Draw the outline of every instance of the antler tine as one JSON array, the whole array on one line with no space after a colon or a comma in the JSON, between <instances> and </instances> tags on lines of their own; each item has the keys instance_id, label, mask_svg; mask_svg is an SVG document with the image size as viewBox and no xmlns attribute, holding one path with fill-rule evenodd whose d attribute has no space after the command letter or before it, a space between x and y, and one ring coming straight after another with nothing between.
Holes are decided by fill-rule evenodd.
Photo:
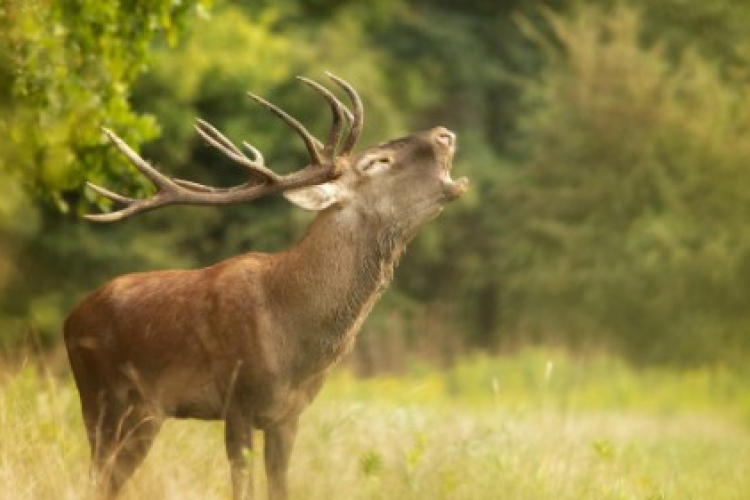
<instances>
[{"instance_id":1,"label":"antler tine","mask_svg":"<svg viewBox=\"0 0 750 500\"><path fill-rule=\"evenodd\" d=\"M222 191L222 188L217 188L198 183L197 182L174 178L173 181L181 187L194 191L204 193L208 193L213 192Z\"/></svg>"},{"instance_id":2,"label":"antler tine","mask_svg":"<svg viewBox=\"0 0 750 500\"><path fill-rule=\"evenodd\" d=\"M132 198L126 197L90 182L86 182L87 187L88 187L99 195L109 199L118 203L125 204L131 203L136 200ZM84 217L89 217L88 215Z\"/></svg>"},{"instance_id":3,"label":"antler tine","mask_svg":"<svg viewBox=\"0 0 750 500\"><path fill-rule=\"evenodd\" d=\"M301 123L273 104L258 96L252 93L248 92L248 96L272 112L280 118L298 133L305 143L309 155L315 165L323 165L324 161L319 150L320 144L318 140L313 137Z\"/></svg>"},{"instance_id":4,"label":"antler tine","mask_svg":"<svg viewBox=\"0 0 750 500\"><path fill-rule=\"evenodd\" d=\"M121 210L99 214L85 214L84 218L91 221L98 222L113 222L121 220L135 214L135 213L148 210L143 208L136 208L140 206L133 204Z\"/></svg>"},{"instance_id":5,"label":"antler tine","mask_svg":"<svg viewBox=\"0 0 750 500\"><path fill-rule=\"evenodd\" d=\"M197 118L194 127L198 134L211 145L233 159L243 164L246 158L242 152L222 133L207 121Z\"/></svg>"},{"instance_id":6,"label":"antler tine","mask_svg":"<svg viewBox=\"0 0 750 500\"><path fill-rule=\"evenodd\" d=\"M339 153L342 156L350 153L360 136L363 128L364 112L364 106L357 92L351 85L341 78L336 76L329 72L325 74L342 88L351 100L354 106L354 112L351 120L352 124L347 138Z\"/></svg>"},{"instance_id":7,"label":"antler tine","mask_svg":"<svg viewBox=\"0 0 750 500\"><path fill-rule=\"evenodd\" d=\"M177 184L154 168L133 150L122 139L109 129L102 127L103 132L140 172L144 174L157 188L157 192L153 197L141 200L123 196L95 184L87 182L87 186L98 194L118 203L126 205L123 209L103 214L88 214L83 217L89 220L103 222L117 221L139 212L150 210L164 204L168 203L167 199L175 195L179 188Z\"/></svg>"},{"instance_id":8,"label":"antler tine","mask_svg":"<svg viewBox=\"0 0 750 500\"><path fill-rule=\"evenodd\" d=\"M338 144L345 126L345 117L351 117L351 112L326 88L314 81L304 77L299 76L298 79L320 93L330 105L333 117L333 124L327 141L323 149L323 156L330 161L335 155Z\"/></svg>"},{"instance_id":9,"label":"antler tine","mask_svg":"<svg viewBox=\"0 0 750 500\"><path fill-rule=\"evenodd\" d=\"M157 186L161 188L168 189L173 186L172 181L154 168L134 151L118 136L113 132L106 128L102 127L103 131L107 136L125 156L129 159L132 164Z\"/></svg>"},{"instance_id":10,"label":"antler tine","mask_svg":"<svg viewBox=\"0 0 750 500\"><path fill-rule=\"evenodd\" d=\"M254 155L253 159L249 158L223 134L209 123L201 119L197 119L195 128L199 135L212 146L234 161L245 167L253 174L260 177L263 182L268 182L275 183L279 181L279 176L271 170L265 167L263 157L257 150L248 144L244 143L246 147L252 151ZM184 187L196 187L200 186L214 192L217 189L190 182L190 185L184 184Z\"/></svg>"},{"instance_id":11,"label":"antler tine","mask_svg":"<svg viewBox=\"0 0 750 500\"><path fill-rule=\"evenodd\" d=\"M242 145L252 153L254 157L254 161L258 163L264 164L264 158L260 151L256 148L244 140Z\"/></svg>"}]
</instances>

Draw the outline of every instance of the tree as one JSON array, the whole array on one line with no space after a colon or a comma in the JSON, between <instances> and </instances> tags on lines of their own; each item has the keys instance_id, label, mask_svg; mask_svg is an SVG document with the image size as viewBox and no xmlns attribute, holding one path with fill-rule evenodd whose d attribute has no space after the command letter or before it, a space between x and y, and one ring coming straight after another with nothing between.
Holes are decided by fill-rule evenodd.
<instances>
[{"instance_id":1,"label":"tree","mask_svg":"<svg viewBox=\"0 0 750 500\"><path fill-rule=\"evenodd\" d=\"M209 5L207 0L173 1L124 0L111 2L88 0L49 2L38 0L3 0L0 4L0 131L4 140L0 144L0 189L4 194L0 203L0 235L4 244L0 250L0 288L15 276L17 281L28 270L23 263L13 262L17 251L34 238L47 236L49 217L56 219L55 212L75 212L82 209L83 179L125 179L129 166L105 144L99 127L107 126L123 130L125 137L135 145L156 135L157 127L150 117L137 114L131 109L128 98L130 86L147 64L151 45L159 39L173 44L190 16ZM17 303L21 294L15 293L0 300L4 310ZM35 297L36 301L47 303L42 297Z\"/></svg>"},{"instance_id":2,"label":"tree","mask_svg":"<svg viewBox=\"0 0 750 500\"><path fill-rule=\"evenodd\" d=\"M513 235L525 258L525 269L514 285L518 319L571 339L618 346L636 360L696 363L741 356L750 346L745 334L750 322L743 298L748 294L750 196L744 188L750 181L747 160L750 150L746 137L750 124L750 91L727 82L715 65L689 49L672 59L662 44L642 45L643 22L637 11L620 5L611 12L593 7L580 8L572 16L548 15L555 43L543 36L536 39L545 46L550 61L538 78L525 82L524 96L531 111L520 119L521 148L529 153L507 195L521 215Z\"/></svg>"}]
</instances>

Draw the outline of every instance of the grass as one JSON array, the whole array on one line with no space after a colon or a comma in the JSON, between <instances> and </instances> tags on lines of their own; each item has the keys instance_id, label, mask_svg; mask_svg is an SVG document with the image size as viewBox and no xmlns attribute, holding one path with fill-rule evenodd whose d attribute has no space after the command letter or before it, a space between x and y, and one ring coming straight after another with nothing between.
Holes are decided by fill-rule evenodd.
<instances>
[{"instance_id":1,"label":"grass","mask_svg":"<svg viewBox=\"0 0 750 500\"><path fill-rule=\"evenodd\" d=\"M343 370L336 373L303 418L291 470L292 498L309 500L422 499L437 500L544 499L567 500L746 499L750 488L750 395L748 379L719 369L675 372L666 370L637 371L610 357L595 357L579 360L558 352L529 350L509 358L474 358L444 372L419 367L408 375L357 380ZM50 377L30 366L0 381L0 500L86 499L88 451L78 411L77 395L69 380ZM221 424L171 421L165 426L147 460L125 492L124 499L229 499L228 467L224 457Z\"/></svg>"}]
</instances>

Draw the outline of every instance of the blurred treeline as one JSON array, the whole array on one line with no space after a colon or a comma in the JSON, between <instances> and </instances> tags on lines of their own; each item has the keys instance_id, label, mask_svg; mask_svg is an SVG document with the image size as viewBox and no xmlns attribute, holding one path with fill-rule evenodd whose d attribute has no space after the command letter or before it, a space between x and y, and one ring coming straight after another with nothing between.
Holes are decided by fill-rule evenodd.
<instances>
[{"instance_id":1,"label":"blurred treeline","mask_svg":"<svg viewBox=\"0 0 750 500\"><path fill-rule=\"evenodd\" d=\"M410 351L443 360L475 348L493 350L529 343L552 343L574 349L613 350L639 363L740 365L750 352L750 4L739 0L587 1L540 0L408 1L265 0L241 2L198 0L0 0L0 344L7 353L25 346L54 347L66 313L83 295L110 277L137 270L202 266L244 251L282 249L299 237L310 218L278 198L230 208L169 208L110 225L87 223L79 215L109 207L83 188L87 179L126 193L147 194L150 189L106 141L98 127L109 126L169 174L224 186L241 181L243 173L201 142L192 129L195 117L205 118L236 140L248 140L264 153L270 167L283 171L301 167L306 159L303 145L286 127L244 96L248 89L281 105L322 137L331 119L322 100L294 79L297 74L323 79L327 69L357 86L367 106L364 145L442 123L460 134L456 174L470 176L473 189L419 236L399 266L394 284L366 326L358 355L365 367L390 368Z\"/></svg>"}]
</instances>

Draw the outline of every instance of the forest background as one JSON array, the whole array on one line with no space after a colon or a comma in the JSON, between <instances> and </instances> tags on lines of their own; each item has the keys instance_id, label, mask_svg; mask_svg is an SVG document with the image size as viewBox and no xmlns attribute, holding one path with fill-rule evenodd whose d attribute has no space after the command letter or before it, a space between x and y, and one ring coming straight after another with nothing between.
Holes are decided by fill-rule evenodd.
<instances>
[{"instance_id":1,"label":"forest background","mask_svg":"<svg viewBox=\"0 0 750 500\"><path fill-rule=\"evenodd\" d=\"M232 2L215 0L66 0L0 0L0 349L7 360L29 351L55 352L60 345L63 317L86 293L113 276L133 271L204 266L247 250L276 251L298 239L310 218L278 198L227 208L169 208L107 226L82 221L81 214L110 208L84 187L86 179L122 192L145 195L151 189L106 140L99 127L110 127L171 175L222 185L237 183L241 172L208 148L192 129L197 116L211 122L235 140L248 140L264 153L271 167L286 172L305 164L304 146L279 122L244 96L248 89L280 105L321 135L330 120L324 105L293 77L323 78L326 69L346 79L360 91L366 105L365 144L441 124L459 133L456 171L472 179L471 191L417 238L401 262L393 284L366 325L352 361L362 374L403 368L416 357L443 365L476 350L497 353L529 345L554 345L577 352L609 352L639 365L742 367L750 352L750 3L737 0L690 1L430 0L361 2L325 0Z\"/></svg>"}]
</instances>

